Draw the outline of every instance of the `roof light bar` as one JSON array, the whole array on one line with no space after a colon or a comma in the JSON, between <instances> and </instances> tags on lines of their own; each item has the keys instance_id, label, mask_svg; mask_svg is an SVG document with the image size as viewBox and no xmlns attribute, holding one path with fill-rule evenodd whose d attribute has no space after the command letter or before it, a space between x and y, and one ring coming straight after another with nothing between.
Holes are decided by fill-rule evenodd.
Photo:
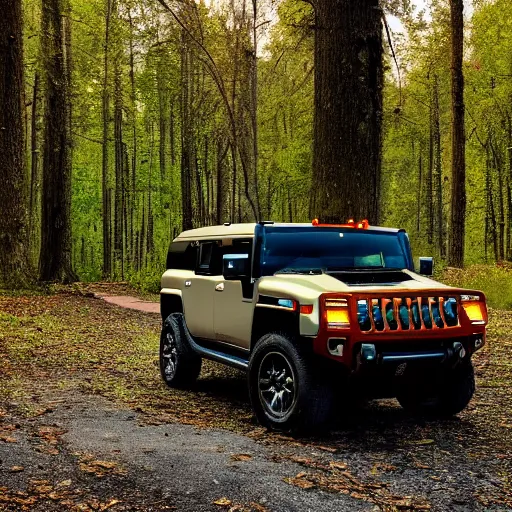
<instances>
[{"instance_id":1,"label":"roof light bar","mask_svg":"<svg viewBox=\"0 0 512 512\"><path fill-rule=\"evenodd\" d=\"M349 219L346 224L332 224L320 223L319 218L312 219L312 225L315 227L342 227L347 228L364 229L368 229L370 225L368 220L364 219L356 223L353 219Z\"/></svg>"}]
</instances>

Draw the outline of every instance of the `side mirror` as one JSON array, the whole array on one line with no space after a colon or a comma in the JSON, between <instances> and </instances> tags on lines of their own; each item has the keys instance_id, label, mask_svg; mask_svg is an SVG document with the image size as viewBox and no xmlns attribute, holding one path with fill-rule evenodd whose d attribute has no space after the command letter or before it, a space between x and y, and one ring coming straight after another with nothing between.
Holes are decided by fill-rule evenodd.
<instances>
[{"instance_id":1,"label":"side mirror","mask_svg":"<svg viewBox=\"0 0 512 512\"><path fill-rule=\"evenodd\" d=\"M419 260L419 274L426 276L433 276L434 261L432 257L420 257Z\"/></svg>"},{"instance_id":2,"label":"side mirror","mask_svg":"<svg viewBox=\"0 0 512 512\"><path fill-rule=\"evenodd\" d=\"M249 254L227 254L223 256L223 275L226 280L240 280L243 278L250 277L250 265Z\"/></svg>"}]
</instances>

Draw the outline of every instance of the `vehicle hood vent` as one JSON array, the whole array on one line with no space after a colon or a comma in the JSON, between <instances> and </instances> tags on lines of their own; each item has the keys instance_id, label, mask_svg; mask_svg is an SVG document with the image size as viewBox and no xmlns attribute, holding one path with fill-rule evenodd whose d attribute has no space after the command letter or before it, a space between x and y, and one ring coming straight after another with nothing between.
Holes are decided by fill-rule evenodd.
<instances>
[{"instance_id":1,"label":"vehicle hood vent","mask_svg":"<svg viewBox=\"0 0 512 512\"><path fill-rule=\"evenodd\" d=\"M414 280L414 278L406 273L398 270L382 271L384 270L367 271L369 270L359 271L356 270L352 271L335 271L327 272L328 275L335 278L349 286L357 286L366 285L370 286L377 285L386 285L393 286L408 281Z\"/></svg>"}]
</instances>

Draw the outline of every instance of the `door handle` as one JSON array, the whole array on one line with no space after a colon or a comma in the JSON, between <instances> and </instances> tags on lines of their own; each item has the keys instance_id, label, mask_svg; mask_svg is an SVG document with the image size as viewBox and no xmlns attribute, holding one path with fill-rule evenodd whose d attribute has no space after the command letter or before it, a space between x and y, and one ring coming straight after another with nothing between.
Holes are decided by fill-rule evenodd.
<instances>
[{"instance_id":1,"label":"door handle","mask_svg":"<svg viewBox=\"0 0 512 512\"><path fill-rule=\"evenodd\" d=\"M224 283L220 283L215 286L215 291L221 292L224 291Z\"/></svg>"},{"instance_id":2,"label":"door handle","mask_svg":"<svg viewBox=\"0 0 512 512\"><path fill-rule=\"evenodd\" d=\"M185 287L191 287L192 283L191 281L185 281Z\"/></svg>"}]
</instances>

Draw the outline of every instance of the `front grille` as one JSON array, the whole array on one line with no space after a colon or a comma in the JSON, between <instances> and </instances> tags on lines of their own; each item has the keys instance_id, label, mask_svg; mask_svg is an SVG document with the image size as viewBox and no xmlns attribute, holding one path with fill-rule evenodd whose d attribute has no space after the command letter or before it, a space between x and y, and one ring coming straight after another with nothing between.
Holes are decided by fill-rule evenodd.
<instances>
[{"instance_id":1,"label":"front grille","mask_svg":"<svg viewBox=\"0 0 512 512\"><path fill-rule=\"evenodd\" d=\"M430 297L409 297L402 297L358 298L357 303L357 317L361 331L366 332L412 331L451 328L459 325L458 306L457 298L444 296Z\"/></svg>"}]
</instances>

